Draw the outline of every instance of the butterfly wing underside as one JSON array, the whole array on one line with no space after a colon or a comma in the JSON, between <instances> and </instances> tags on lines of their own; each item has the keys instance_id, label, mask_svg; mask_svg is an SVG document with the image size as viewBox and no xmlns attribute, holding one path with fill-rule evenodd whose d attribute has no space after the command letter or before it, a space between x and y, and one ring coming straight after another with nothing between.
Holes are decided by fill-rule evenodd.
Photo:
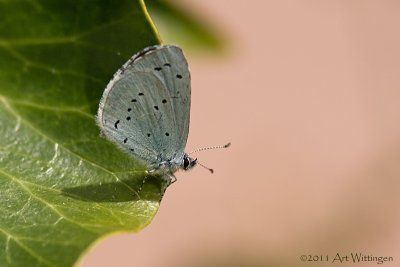
<instances>
[{"instance_id":1,"label":"butterfly wing underside","mask_svg":"<svg viewBox=\"0 0 400 267\"><path fill-rule=\"evenodd\" d=\"M187 62L180 48L173 46L155 46L147 49L134 56L118 71L105 90L101 101L97 119L101 129L106 138L115 143L124 150L135 155L149 164L156 164L166 160L182 159L188 135L190 115L190 75Z\"/></svg>"}]
</instances>

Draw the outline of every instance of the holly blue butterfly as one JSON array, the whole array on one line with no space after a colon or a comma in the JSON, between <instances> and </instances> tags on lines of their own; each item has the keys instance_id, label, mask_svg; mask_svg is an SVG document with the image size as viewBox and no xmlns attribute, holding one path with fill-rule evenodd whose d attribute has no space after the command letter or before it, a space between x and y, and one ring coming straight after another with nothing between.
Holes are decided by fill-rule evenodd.
<instances>
[{"instance_id":1,"label":"holly blue butterfly","mask_svg":"<svg viewBox=\"0 0 400 267\"><path fill-rule=\"evenodd\" d=\"M197 160L192 158L184 151L188 137L190 116L191 93L190 76L187 62L180 47L171 45L163 45L159 46L151 46L136 54L123 65L116 73L105 89L98 109L97 122L103 135L109 140L116 144L123 150L135 156L147 165L149 173L160 174L169 184L177 180L173 174L179 169L188 170L199 164ZM228 147L228 144L221 147Z\"/></svg>"}]
</instances>

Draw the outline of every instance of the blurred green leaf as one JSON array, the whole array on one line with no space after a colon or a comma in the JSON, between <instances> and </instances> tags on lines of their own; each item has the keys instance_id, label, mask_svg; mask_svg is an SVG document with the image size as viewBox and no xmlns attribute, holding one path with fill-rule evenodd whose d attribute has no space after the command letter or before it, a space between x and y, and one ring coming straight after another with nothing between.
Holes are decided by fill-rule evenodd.
<instances>
[{"instance_id":1,"label":"blurred green leaf","mask_svg":"<svg viewBox=\"0 0 400 267\"><path fill-rule=\"evenodd\" d=\"M220 33L218 33L209 25L205 21L200 19L188 9L183 8L174 4L170 1L164 0L148 0L146 3L154 22L162 36L165 43L179 43L182 47L201 50L207 49L208 50L215 50L219 51L224 48L223 38Z\"/></svg>"},{"instance_id":2,"label":"blurred green leaf","mask_svg":"<svg viewBox=\"0 0 400 267\"><path fill-rule=\"evenodd\" d=\"M123 0L119 1L93 0L89 1L53 0L2 0L0 4L0 206L1 213L0 226L0 266L72 266L88 246L101 236L116 231L138 231L150 223L159 206L160 192L160 179L153 179L146 183L139 196L137 192L143 180L144 170L134 159L120 151L116 146L101 138L94 119L102 92L115 71L136 52L147 46L159 43L156 31L149 20L142 1Z\"/></svg>"}]
</instances>

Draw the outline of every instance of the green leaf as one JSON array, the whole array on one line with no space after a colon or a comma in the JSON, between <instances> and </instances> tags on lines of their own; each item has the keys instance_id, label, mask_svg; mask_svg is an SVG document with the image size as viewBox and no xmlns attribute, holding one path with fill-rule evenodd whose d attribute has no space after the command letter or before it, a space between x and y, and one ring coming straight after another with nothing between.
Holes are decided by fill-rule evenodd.
<instances>
[{"instance_id":1,"label":"green leaf","mask_svg":"<svg viewBox=\"0 0 400 267\"><path fill-rule=\"evenodd\" d=\"M115 71L136 52L147 46L159 43L156 31L149 18L142 1L125 0L119 1L93 0L89 1L53 0L1 0L0 5L0 220L0 266L72 266L89 245L101 236L116 231L138 231L148 225L157 211L163 185L157 177L148 179L139 193L144 177L144 168L133 158L119 150L116 146L101 138L94 119L102 92Z\"/></svg>"}]
</instances>

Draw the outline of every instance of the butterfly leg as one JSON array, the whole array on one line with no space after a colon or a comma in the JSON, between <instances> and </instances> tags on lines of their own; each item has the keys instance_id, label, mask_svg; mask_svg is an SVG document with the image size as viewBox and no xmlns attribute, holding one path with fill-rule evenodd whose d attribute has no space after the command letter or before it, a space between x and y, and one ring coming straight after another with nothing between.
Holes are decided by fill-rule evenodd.
<instances>
[{"instance_id":1,"label":"butterfly leg","mask_svg":"<svg viewBox=\"0 0 400 267\"><path fill-rule=\"evenodd\" d=\"M142 182L138 190L138 193L139 195L142 190L145 183L150 176L155 174L156 170L156 169L153 168L149 170L145 170L145 174Z\"/></svg>"},{"instance_id":2,"label":"butterfly leg","mask_svg":"<svg viewBox=\"0 0 400 267\"><path fill-rule=\"evenodd\" d=\"M177 181L177 179L173 173L167 173L161 177L163 178L163 179L166 183L166 187L170 186L173 183Z\"/></svg>"},{"instance_id":3,"label":"butterfly leg","mask_svg":"<svg viewBox=\"0 0 400 267\"><path fill-rule=\"evenodd\" d=\"M177 181L177 179L173 173L168 173L162 176L162 177L165 182L163 187L162 188L161 197L160 201L161 201L165 193L167 188L173 183Z\"/></svg>"},{"instance_id":4,"label":"butterfly leg","mask_svg":"<svg viewBox=\"0 0 400 267\"><path fill-rule=\"evenodd\" d=\"M141 192L146 181L149 176L148 175L149 172L147 171L146 170L145 175L141 184L138 190L138 194L140 194L140 192Z\"/></svg>"},{"instance_id":5,"label":"butterfly leg","mask_svg":"<svg viewBox=\"0 0 400 267\"><path fill-rule=\"evenodd\" d=\"M174 184L177 180L176 176L172 173L170 174L169 175L170 180L169 184L170 186L173 182Z\"/></svg>"}]
</instances>

